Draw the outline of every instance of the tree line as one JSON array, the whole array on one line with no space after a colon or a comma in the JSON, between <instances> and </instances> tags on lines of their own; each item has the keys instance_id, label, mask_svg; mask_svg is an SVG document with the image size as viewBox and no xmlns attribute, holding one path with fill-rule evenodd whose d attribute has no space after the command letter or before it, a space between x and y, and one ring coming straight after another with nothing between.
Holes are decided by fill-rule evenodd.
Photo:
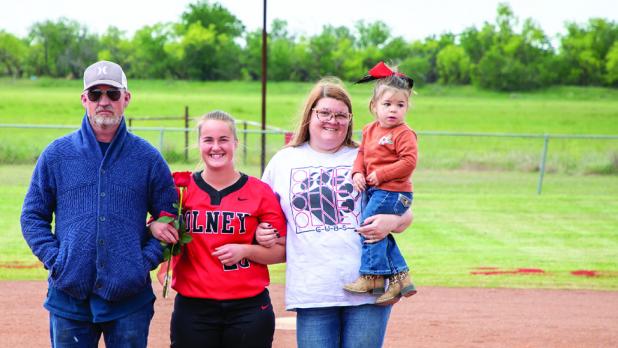
<instances>
[{"instance_id":1,"label":"tree line","mask_svg":"<svg viewBox=\"0 0 618 348\"><path fill-rule=\"evenodd\" d=\"M353 27L325 25L320 33L312 36L298 36L288 31L286 21L275 19L268 34L268 79L272 81L313 81L324 75L333 75L349 81L362 77L368 69L381 60L397 65L401 71L413 77L417 83L470 84L493 90L529 90L557 84L618 87L618 23L600 18L594 18L583 24L571 22L565 24L566 33L559 35L559 47L553 47L551 40L532 19L519 20L508 4L499 4L495 21L484 23L480 28L470 27L458 34L447 33L409 42L394 34L385 22L356 22ZM84 68L95 60L106 59L120 63L130 78L206 80L259 80L261 72L261 30L247 31L243 23L221 4L201 0L187 6L178 22L144 26L129 37L121 29L111 26L101 35L90 32L87 27L76 21L64 18L34 23L24 39L0 29L0 75L15 77L46 76L60 78L80 78Z\"/></svg>"}]
</instances>

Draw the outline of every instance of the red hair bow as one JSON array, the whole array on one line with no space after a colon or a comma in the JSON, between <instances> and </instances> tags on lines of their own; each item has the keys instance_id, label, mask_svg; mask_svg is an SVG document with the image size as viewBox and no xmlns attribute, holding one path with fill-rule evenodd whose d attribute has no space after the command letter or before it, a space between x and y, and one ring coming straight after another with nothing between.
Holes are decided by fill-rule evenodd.
<instances>
[{"instance_id":1,"label":"red hair bow","mask_svg":"<svg viewBox=\"0 0 618 348\"><path fill-rule=\"evenodd\" d=\"M368 75L365 76L355 83L363 83L375 80L392 76L398 76L408 81L410 89L414 84L413 79L401 73L392 71L383 61L381 61L368 71Z\"/></svg>"}]
</instances>

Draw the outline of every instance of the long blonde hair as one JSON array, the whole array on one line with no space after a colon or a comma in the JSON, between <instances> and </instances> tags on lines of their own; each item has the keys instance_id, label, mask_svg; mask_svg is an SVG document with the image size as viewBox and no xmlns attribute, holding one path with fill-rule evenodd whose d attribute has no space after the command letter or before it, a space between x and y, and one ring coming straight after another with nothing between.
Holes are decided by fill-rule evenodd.
<instances>
[{"instance_id":1,"label":"long blonde hair","mask_svg":"<svg viewBox=\"0 0 618 348\"><path fill-rule=\"evenodd\" d=\"M319 80L310 92L306 100L301 114L293 135L287 146L297 147L309 141L310 135L309 130L309 126L314 108L318 101L323 98L332 98L340 101L345 104L352 115L352 106L349 94L345 89L340 79L330 77ZM352 147L358 147L357 143L352 140L353 120L351 117L346 135L342 145Z\"/></svg>"}]
</instances>

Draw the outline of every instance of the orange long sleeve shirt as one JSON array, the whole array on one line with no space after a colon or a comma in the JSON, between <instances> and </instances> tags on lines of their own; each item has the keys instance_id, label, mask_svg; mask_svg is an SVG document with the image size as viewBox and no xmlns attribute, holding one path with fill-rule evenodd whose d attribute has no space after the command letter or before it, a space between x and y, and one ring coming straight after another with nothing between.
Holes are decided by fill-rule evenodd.
<instances>
[{"instance_id":1,"label":"orange long sleeve shirt","mask_svg":"<svg viewBox=\"0 0 618 348\"><path fill-rule=\"evenodd\" d=\"M413 192L413 185L411 181L411 176L416 166L418 154L417 137L415 132L405 123L392 128L382 128L378 122L374 121L363 128L361 144L352 171L352 175L359 172L366 176L375 170L379 183L377 188L388 191L401 192Z\"/></svg>"}]
</instances>

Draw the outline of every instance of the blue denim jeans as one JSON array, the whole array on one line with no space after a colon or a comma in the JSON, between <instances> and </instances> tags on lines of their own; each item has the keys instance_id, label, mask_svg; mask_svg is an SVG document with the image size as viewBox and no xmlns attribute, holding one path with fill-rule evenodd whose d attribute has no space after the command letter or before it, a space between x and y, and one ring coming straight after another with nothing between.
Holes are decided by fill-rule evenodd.
<instances>
[{"instance_id":1,"label":"blue denim jeans","mask_svg":"<svg viewBox=\"0 0 618 348\"><path fill-rule=\"evenodd\" d=\"M371 304L368 305L297 309L297 340L298 348L378 348L382 346L392 306L379 306Z\"/></svg>"},{"instance_id":2,"label":"blue denim jeans","mask_svg":"<svg viewBox=\"0 0 618 348\"><path fill-rule=\"evenodd\" d=\"M106 347L129 348L143 348L147 347L147 341L149 330L149 326L154 313L154 308L153 303L149 303L137 311L126 316L112 321L99 323L93 323L86 321L80 321L64 318L50 313L50 326L51 348L97 348L101 335L103 334Z\"/></svg>"},{"instance_id":3,"label":"blue denim jeans","mask_svg":"<svg viewBox=\"0 0 618 348\"><path fill-rule=\"evenodd\" d=\"M390 233L386 238L378 242L369 244L365 242L365 238L361 236L362 244L362 253L360 271L361 274L374 275L391 275L402 272L408 272L408 267L393 237ZM413 193L409 192L394 192L381 190L372 187L367 190L365 198L367 202L362 214L362 221L371 216L378 214L392 214L401 215L409 209L413 199Z\"/></svg>"}]
</instances>

